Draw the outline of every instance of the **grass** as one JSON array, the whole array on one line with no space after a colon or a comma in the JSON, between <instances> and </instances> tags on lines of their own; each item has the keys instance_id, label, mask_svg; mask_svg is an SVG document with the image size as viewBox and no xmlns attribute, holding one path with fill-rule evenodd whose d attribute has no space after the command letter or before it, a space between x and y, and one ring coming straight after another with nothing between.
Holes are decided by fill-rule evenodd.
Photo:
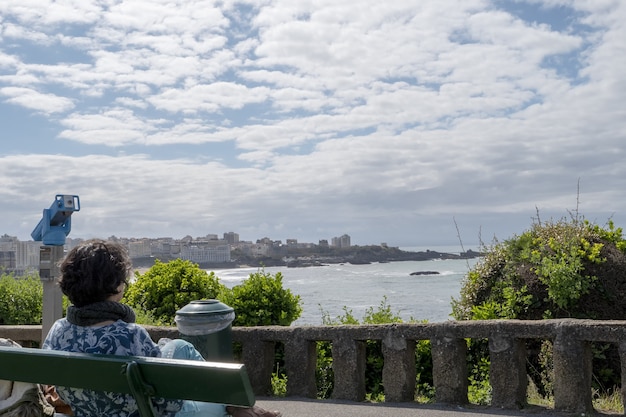
<instances>
[{"instance_id":1,"label":"grass","mask_svg":"<svg viewBox=\"0 0 626 417\"><path fill-rule=\"evenodd\" d=\"M549 397L545 397L540 394L539 393L536 386L529 377L528 383L527 396L527 404L532 405L539 406L547 408L554 408L554 402L553 398Z\"/></svg>"},{"instance_id":2,"label":"grass","mask_svg":"<svg viewBox=\"0 0 626 417\"><path fill-rule=\"evenodd\" d=\"M609 390L609 392L605 392L601 393L597 390L593 390L592 394L593 404L594 408L599 411L623 414L624 412L624 406L620 389L614 388L613 390Z\"/></svg>"},{"instance_id":3,"label":"grass","mask_svg":"<svg viewBox=\"0 0 626 417\"><path fill-rule=\"evenodd\" d=\"M592 390L592 404L595 410L603 413L614 414L624 414L624 406L620 389L618 387L611 390L601 392L597 389ZM551 397L543 397L538 392L535 385L531 382L529 382L527 398L527 401L529 405L539 406L550 409L554 408L554 399Z\"/></svg>"}]
</instances>

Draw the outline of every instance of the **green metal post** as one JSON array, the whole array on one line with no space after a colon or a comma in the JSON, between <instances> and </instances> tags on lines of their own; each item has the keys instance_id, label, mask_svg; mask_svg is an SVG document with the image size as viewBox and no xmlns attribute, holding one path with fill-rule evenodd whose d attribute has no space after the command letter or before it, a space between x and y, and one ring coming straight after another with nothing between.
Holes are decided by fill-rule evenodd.
<instances>
[{"instance_id":1,"label":"green metal post","mask_svg":"<svg viewBox=\"0 0 626 417\"><path fill-rule=\"evenodd\" d=\"M216 300L200 300L193 301L176 312L175 321L182 339L186 340L193 344L207 361L229 362L233 360L232 341L232 322L235 316L234 309Z\"/></svg>"}]
</instances>

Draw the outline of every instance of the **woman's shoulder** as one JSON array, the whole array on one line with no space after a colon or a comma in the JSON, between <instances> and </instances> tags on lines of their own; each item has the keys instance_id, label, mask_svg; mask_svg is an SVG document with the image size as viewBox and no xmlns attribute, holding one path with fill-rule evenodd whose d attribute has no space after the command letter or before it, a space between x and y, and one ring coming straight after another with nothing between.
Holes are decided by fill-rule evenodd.
<instances>
[{"instance_id":1,"label":"woman's shoulder","mask_svg":"<svg viewBox=\"0 0 626 417\"><path fill-rule=\"evenodd\" d=\"M122 320L118 320L109 325L114 328L123 329L129 332L147 332L147 330L142 326L138 324L133 322L131 323L126 322Z\"/></svg>"},{"instance_id":2,"label":"woman's shoulder","mask_svg":"<svg viewBox=\"0 0 626 417\"><path fill-rule=\"evenodd\" d=\"M128 323L121 320L118 320L113 323L109 325L105 326L105 331L109 333L121 334L125 334L132 337L149 338L149 332L142 326L138 324L134 323Z\"/></svg>"},{"instance_id":3,"label":"woman's shoulder","mask_svg":"<svg viewBox=\"0 0 626 417\"><path fill-rule=\"evenodd\" d=\"M134 323L127 323L119 320L109 326L109 334L119 339L123 339L127 342L122 343L136 355L147 356L158 356L159 352L159 349L152 339L148 331L141 325Z\"/></svg>"},{"instance_id":4,"label":"woman's shoulder","mask_svg":"<svg viewBox=\"0 0 626 417\"><path fill-rule=\"evenodd\" d=\"M42 348L45 349L56 349L55 344L65 335L70 324L65 318L61 318L63 319L56 320L51 327L43 343Z\"/></svg>"}]
</instances>

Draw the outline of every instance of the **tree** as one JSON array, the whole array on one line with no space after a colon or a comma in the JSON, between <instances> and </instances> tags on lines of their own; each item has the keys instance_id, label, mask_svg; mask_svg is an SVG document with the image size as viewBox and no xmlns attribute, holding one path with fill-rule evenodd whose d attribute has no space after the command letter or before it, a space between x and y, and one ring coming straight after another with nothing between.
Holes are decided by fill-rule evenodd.
<instances>
[{"instance_id":1,"label":"tree","mask_svg":"<svg viewBox=\"0 0 626 417\"><path fill-rule=\"evenodd\" d=\"M195 300L208 299L215 299L221 291L225 288L213 272L208 273L197 265L187 260L177 259L164 264L157 260L153 266L143 274L135 273L135 282L131 283L125 294L123 301L138 310L139 314L145 313L157 324L173 325L176 311Z\"/></svg>"}]
</instances>

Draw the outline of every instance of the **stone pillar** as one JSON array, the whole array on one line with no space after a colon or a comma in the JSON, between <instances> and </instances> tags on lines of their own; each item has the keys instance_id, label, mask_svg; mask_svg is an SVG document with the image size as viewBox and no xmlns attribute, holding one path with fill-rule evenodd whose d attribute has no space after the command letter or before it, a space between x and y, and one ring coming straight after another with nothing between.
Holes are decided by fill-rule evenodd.
<instances>
[{"instance_id":1,"label":"stone pillar","mask_svg":"<svg viewBox=\"0 0 626 417\"><path fill-rule=\"evenodd\" d=\"M316 355L316 342L308 340L298 336L296 330L291 338L285 342L285 365L287 373L287 396L295 396L311 398L316 398L317 392L315 374L317 358Z\"/></svg>"},{"instance_id":2,"label":"stone pillar","mask_svg":"<svg viewBox=\"0 0 626 417\"><path fill-rule=\"evenodd\" d=\"M382 349L384 361L382 376L386 402L409 402L414 400L415 393L416 375L415 340L407 340L403 335L396 332L390 331L386 335L382 342Z\"/></svg>"},{"instance_id":3,"label":"stone pillar","mask_svg":"<svg viewBox=\"0 0 626 417\"><path fill-rule=\"evenodd\" d=\"M334 387L331 398L354 401L363 401L365 398L365 377L366 355L366 346L365 341L360 341L352 339L348 337L341 337L332 341L332 348L334 379Z\"/></svg>"},{"instance_id":4,"label":"stone pillar","mask_svg":"<svg viewBox=\"0 0 626 417\"><path fill-rule=\"evenodd\" d=\"M40 256L39 273L43 288L42 313L42 335L41 340L44 340L55 321L63 317L63 313L62 292L58 283L60 276L60 272L58 264L63 257L64 251L63 245L45 245L40 247Z\"/></svg>"},{"instance_id":5,"label":"stone pillar","mask_svg":"<svg viewBox=\"0 0 626 417\"><path fill-rule=\"evenodd\" d=\"M272 394L271 379L274 364L275 348L275 342L272 341L268 342L252 337L248 337L242 344L242 361L246 366L247 373L254 391L255 395L264 396Z\"/></svg>"},{"instance_id":6,"label":"stone pillar","mask_svg":"<svg viewBox=\"0 0 626 417\"><path fill-rule=\"evenodd\" d=\"M554 392L555 410L571 413L591 413L593 409L591 394L592 358L589 342L583 341L576 338L574 332L574 326L560 325L554 343L553 353L554 375Z\"/></svg>"},{"instance_id":7,"label":"stone pillar","mask_svg":"<svg viewBox=\"0 0 626 417\"><path fill-rule=\"evenodd\" d=\"M492 406L497 407L511 409L523 407L526 403L527 387L526 354L525 344L523 340L494 335L489 338L490 362L490 381L492 388Z\"/></svg>"},{"instance_id":8,"label":"stone pillar","mask_svg":"<svg viewBox=\"0 0 626 417\"><path fill-rule=\"evenodd\" d=\"M441 403L460 405L468 403L468 386L467 355L467 347L464 339L445 337L438 337L431 340L431 344L433 363L433 376L436 402Z\"/></svg>"}]
</instances>

